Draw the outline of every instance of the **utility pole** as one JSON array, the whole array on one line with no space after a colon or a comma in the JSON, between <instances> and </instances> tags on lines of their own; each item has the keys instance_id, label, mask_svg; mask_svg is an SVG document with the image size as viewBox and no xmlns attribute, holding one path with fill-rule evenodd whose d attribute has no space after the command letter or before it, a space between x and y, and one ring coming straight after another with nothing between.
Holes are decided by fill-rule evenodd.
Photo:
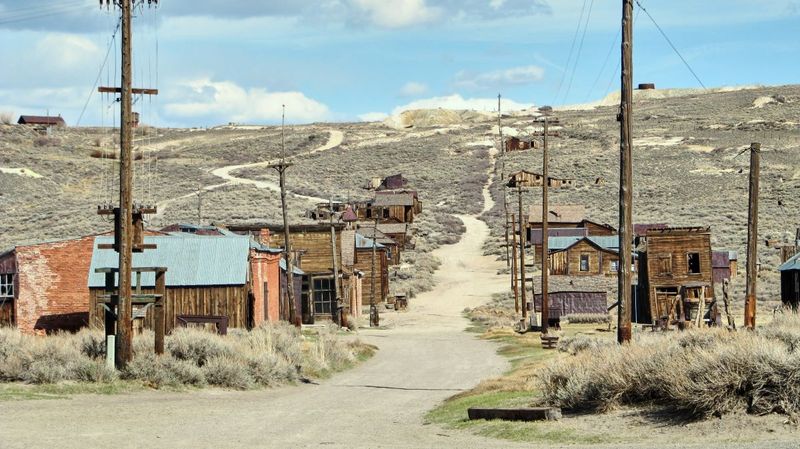
<instances>
[{"instance_id":1,"label":"utility pole","mask_svg":"<svg viewBox=\"0 0 800 449\"><path fill-rule=\"evenodd\" d=\"M287 278L286 287L287 297L284 301L285 306L282 318L286 319L295 326L300 326L300 322L297 318L293 276L293 271L294 267L293 262L294 257L292 250L287 209L285 179L285 170L293 164L285 162L285 105L282 106L281 149L282 147L281 159L279 163L268 166L277 170L279 174L279 180L280 186L284 236L285 256Z\"/></svg>"},{"instance_id":2,"label":"utility pole","mask_svg":"<svg viewBox=\"0 0 800 449\"><path fill-rule=\"evenodd\" d=\"M543 143L543 160L542 164L543 178L542 201L542 264L541 287L542 304L541 307L542 312L541 327L542 334L548 334L549 318L549 300L548 293L549 271L549 215L548 190L549 186L548 163L548 119L545 114L544 122Z\"/></svg>"},{"instance_id":3,"label":"utility pole","mask_svg":"<svg viewBox=\"0 0 800 449\"><path fill-rule=\"evenodd\" d=\"M514 296L516 314L520 312L518 281L517 266L517 249L516 226L515 214L511 214L512 242L512 289Z\"/></svg>"},{"instance_id":4,"label":"utility pole","mask_svg":"<svg viewBox=\"0 0 800 449\"><path fill-rule=\"evenodd\" d=\"M336 236L334 221L333 200L331 196L329 199L330 225L331 235L332 253L333 273L335 297L337 308L337 316L338 324L342 325L344 320L339 312L342 310L342 304L338 279L339 275Z\"/></svg>"},{"instance_id":5,"label":"utility pole","mask_svg":"<svg viewBox=\"0 0 800 449\"><path fill-rule=\"evenodd\" d=\"M370 327L378 327L380 324L380 319L378 310L375 299L376 273L376 238L378 223L378 217L376 216L374 220L374 224L372 240L372 249L371 272L371 285L370 308Z\"/></svg>"},{"instance_id":6,"label":"utility pole","mask_svg":"<svg viewBox=\"0 0 800 449\"><path fill-rule=\"evenodd\" d=\"M526 292L526 277L525 262L526 228L524 224L523 207L522 208L523 199L522 194L523 190L520 182L517 182L518 205L520 240L520 247L519 268L521 280L521 297L522 319L525 331L529 328Z\"/></svg>"},{"instance_id":7,"label":"utility pole","mask_svg":"<svg viewBox=\"0 0 800 449\"><path fill-rule=\"evenodd\" d=\"M759 181L760 173L760 163L761 143L752 143L750 149L749 196L748 223L746 281L746 292L744 318L744 324L746 328L752 330L756 328L757 276L757 270L758 220Z\"/></svg>"},{"instance_id":8,"label":"utility pole","mask_svg":"<svg viewBox=\"0 0 800 449\"><path fill-rule=\"evenodd\" d=\"M633 22L633 0L623 0L621 63L621 101L618 119L620 123L620 179L619 202L619 252L618 297L618 326L617 339L620 344L630 341L632 332L631 325L632 276L631 272L632 244L633 227L632 222L632 108L633 65L632 56Z\"/></svg>"},{"instance_id":9,"label":"utility pole","mask_svg":"<svg viewBox=\"0 0 800 449\"><path fill-rule=\"evenodd\" d=\"M198 221L198 225L202 225L202 196L203 192L202 185L198 183L197 198L197 209Z\"/></svg>"},{"instance_id":10,"label":"utility pole","mask_svg":"<svg viewBox=\"0 0 800 449\"><path fill-rule=\"evenodd\" d=\"M501 95L498 93L498 115L499 147L499 152L501 159L501 180L505 183L505 146L503 140L502 124L501 120L502 116L501 111ZM504 228L506 253L506 263L508 268L510 263L509 250L509 225L508 218L509 214L507 200L507 193L504 187L503 192L503 203L505 222Z\"/></svg>"}]
</instances>

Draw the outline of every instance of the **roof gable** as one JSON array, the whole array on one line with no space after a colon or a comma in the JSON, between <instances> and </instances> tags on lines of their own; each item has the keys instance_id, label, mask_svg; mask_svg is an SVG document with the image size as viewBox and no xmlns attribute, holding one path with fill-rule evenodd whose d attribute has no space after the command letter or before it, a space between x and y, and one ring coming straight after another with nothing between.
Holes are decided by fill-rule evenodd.
<instances>
[{"instance_id":1,"label":"roof gable","mask_svg":"<svg viewBox=\"0 0 800 449\"><path fill-rule=\"evenodd\" d=\"M585 220L585 207L582 205L548 205L549 212L548 221L554 223L579 223ZM529 221L536 223L541 222L542 212L543 205L539 204L530 206L529 213Z\"/></svg>"},{"instance_id":2,"label":"roof gable","mask_svg":"<svg viewBox=\"0 0 800 449\"><path fill-rule=\"evenodd\" d=\"M782 272L785 271L800 270L800 253L796 254L796 255L789 259L777 269Z\"/></svg>"}]
</instances>

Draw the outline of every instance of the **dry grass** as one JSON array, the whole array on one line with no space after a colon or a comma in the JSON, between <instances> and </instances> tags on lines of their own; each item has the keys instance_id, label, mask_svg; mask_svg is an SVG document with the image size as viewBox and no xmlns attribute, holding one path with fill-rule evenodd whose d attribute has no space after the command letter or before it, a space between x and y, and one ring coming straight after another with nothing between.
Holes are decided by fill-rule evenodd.
<instances>
[{"instance_id":1,"label":"dry grass","mask_svg":"<svg viewBox=\"0 0 800 449\"><path fill-rule=\"evenodd\" d=\"M569 314L561 318L570 323L577 324L602 324L609 323L611 318L609 314L596 314L584 313L580 314L576 313L577 314Z\"/></svg>"},{"instance_id":2,"label":"dry grass","mask_svg":"<svg viewBox=\"0 0 800 449\"><path fill-rule=\"evenodd\" d=\"M800 354L796 350L800 335L800 318L786 316L756 332L730 332L719 329L694 330L678 334L644 335L628 346L582 344L583 348L573 349L573 356L551 362L538 373L538 383L545 403L576 411L607 411L621 405L656 405L695 419L740 412L755 414L781 413L795 417L800 411Z\"/></svg>"},{"instance_id":3,"label":"dry grass","mask_svg":"<svg viewBox=\"0 0 800 449\"><path fill-rule=\"evenodd\" d=\"M136 338L134 343L135 359L121 374L106 367L104 338L101 332L84 330L76 334L60 334L44 337L29 336L8 328L0 329L0 381L36 384L49 384L63 382L81 382L104 383L111 382L120 377L125 380L142 383L152 388L193 386L200 387L207 385L235 389L261 388L293 383L304 377L322 377L349 367L374 349L356 341L342 341L334 329L323 329L306 336L288 324L270 324L248 331L233 331L229 336L221 336L197 329L177 329L167 338L165 355L154 356L152 346L153 336L150 331Z\"/></svg>"}]
</instances>

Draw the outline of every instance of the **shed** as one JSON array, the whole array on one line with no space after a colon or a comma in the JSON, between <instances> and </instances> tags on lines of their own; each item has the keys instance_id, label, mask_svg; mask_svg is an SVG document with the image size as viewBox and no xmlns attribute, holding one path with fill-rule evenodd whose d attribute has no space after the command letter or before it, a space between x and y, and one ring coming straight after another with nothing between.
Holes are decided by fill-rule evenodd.
<instances>
[{"instance_id":1,"label":"shed","mask_svg":"<svg viewBox=\"0 0 800 449\"><path fill-rule=\"evenodd\" d=\"M784 305L788 305L797 310L800 305L800 253L798 253L780 266L779 269L781 277L781 298Z\"/></svg>"},{"instance_id":2,"label":"shed","mask_svg":"<svg viewBox=\"0 0 800 449\"><path fill-rule=\"evenodd\" d=\"M38 125L50 127L51 126L66 126L64 119L60 116L45 116L25 115L21 115L18 120L17 124L28 125Z\"/></svg>"},{"instance_id":3,"label":"shed","mask_svg":"<svg viewBox=\"0 0 800 449\"><path fill-rule=\"evenodd\" d=\"M607 314L607 293L604 291L559 291L549 293L549 318L554 319L573 314ZM535 311L540 313L542 306L542 295L539 293L534 296L534 303Z\"/></svg>"},{"instance_id":4,"label":"shed","mask_svg":"<svg viewBox=\"0 0 800 449\"><path fill-rule=\"evenodd\" d=\"M357 232L355 233L354 258L354 268L364 273L363 284L363 302L370 303L374 284L375 298L375 303L380 303L385 302L389 292L389 280L388 276L389 256L388 248L382 244L374 241ZM372 276L373 260L373 241L375 249L375 277Z\"/></svg>"},{"instance_id":5,"label":"shed","mask_svg":"<svg viewBox=\"0 0 800 449\"><path fill-rule=\"evenodd\" d=\"M721 251L712 251L712 261L713 279L715 284L721 284L725 280L729 280L736 277L737 271L738 255L736 251L730 251L725 250Z\"/></svg>"},{"instance_id":6,"label":"shed","mask_svg":"<svg viewBox=\"0 0 800 449\"><path fill-rule=\"evenodd\" d=\"M538 144L535 140L523 140L517 137L511 137L505 140L505 147L507 152L516 151L520 151L537 148Z\"/></svg>"}]
</instances>

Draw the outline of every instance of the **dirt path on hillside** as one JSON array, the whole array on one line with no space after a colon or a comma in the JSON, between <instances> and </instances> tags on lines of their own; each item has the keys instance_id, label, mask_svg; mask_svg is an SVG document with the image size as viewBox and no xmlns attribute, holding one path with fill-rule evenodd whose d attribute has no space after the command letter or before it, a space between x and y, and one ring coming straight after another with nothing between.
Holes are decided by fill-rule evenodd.
<instances>
[{"instance_id":1,"label":"dirt path on hillside","mask_svg":"<svg viewBox=\"0 0 800 449\"><path fill-rule=\"evenodd\" d=\"M205 186L201 189L205 192L212 191L223 187L235 185L252 185L260 189L266 189L280 192L280 187L277 182L253 180L234 176L231 173L242 169L264 167L280 161L276 160L264 161L259 162L221 167L210 172L226 182ZM288 157L287 160L290 161L301 157L326 151L337 147L342 144L345 135L342 131L331 129L328 141L323 145L307 152ZM155 217L163 217L164 212L175 202L185 199L195 197L197 193L193 192L188 194L162 201L157 204L158 212ZM324 202L328 201L327 199L316 197L290 193L296 197L315 202Z\"/></svg>"}]
</instances>

